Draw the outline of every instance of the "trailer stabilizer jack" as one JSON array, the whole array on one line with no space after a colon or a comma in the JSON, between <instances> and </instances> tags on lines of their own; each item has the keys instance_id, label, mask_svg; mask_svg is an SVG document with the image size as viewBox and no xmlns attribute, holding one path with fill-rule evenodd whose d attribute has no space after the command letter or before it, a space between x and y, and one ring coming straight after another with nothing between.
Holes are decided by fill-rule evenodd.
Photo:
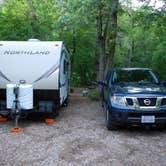
<instances>
[{"instance_id":1,"label":"trailer stabilizer jack","mask_svg":"<svg viewBox=\"0 0 166 166\"><path fill-rule=\"evenodd\" d=\"M15 127L10 130L12 132L18 132L16 133L21 132L24 130L22 128L18 127L18 121L20 116L18 115L20 114L16 115L15 116Z\"/></svg>"}]
</instances>

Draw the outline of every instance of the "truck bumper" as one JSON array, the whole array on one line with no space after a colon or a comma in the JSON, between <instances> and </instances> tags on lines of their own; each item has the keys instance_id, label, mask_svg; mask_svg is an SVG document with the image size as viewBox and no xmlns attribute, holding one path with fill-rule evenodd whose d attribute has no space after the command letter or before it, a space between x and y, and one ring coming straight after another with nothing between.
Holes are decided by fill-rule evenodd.
<instances>
[{"instance_id":1,"label":"truck bumper","mask_svg":"<svg viewBox=\"0 0 166 166\"><path fill-rule=\"evenodd\" d=\"M116 123L120 125L127 124L166 124L166 109L158 110L124 110L123 108L123 110L115 108L113 108L111 109L112 115L112 120ZM143 117L148 117L153 118L153 121L143 121Z\"/></svg>"}]
</instances>

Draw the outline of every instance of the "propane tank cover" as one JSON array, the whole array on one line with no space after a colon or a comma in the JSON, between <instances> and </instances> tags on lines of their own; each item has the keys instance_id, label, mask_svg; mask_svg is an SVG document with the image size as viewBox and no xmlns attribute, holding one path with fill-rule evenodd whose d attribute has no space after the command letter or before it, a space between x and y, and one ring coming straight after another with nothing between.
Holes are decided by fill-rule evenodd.
<instances>
[{"instance_id":1,"label":"propane tank cover","mask_svg":"<svg viewBox=\"0 0 166 166\"><path fill-rule=\"evenodd\" d=\"M13 102L15 99L14 89L15 87L19 87L18 101L19 101L21 109L32 109L33 107L33 85L29 84L22 84L18 85L14 84L7 84L7 89L6 87L7 93L6 91L7 103L7 108L10 109L13 107Z\"/></svg>"}]
</instances>

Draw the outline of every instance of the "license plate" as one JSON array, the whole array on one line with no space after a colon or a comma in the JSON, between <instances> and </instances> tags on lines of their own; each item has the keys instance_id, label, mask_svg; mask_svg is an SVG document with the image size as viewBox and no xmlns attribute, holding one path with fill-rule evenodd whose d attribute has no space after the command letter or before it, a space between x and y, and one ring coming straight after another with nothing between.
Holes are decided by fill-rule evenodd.
<instances>
[{"instance_id":1,"label":"license plate","mask_svg":"<svg viewBox=\"0 0 166 166\"><path fill-rule=\"evenodd\" d=\"M141 116L141 123L155 123L155 116Z\"/></svg>"}]
</instances>

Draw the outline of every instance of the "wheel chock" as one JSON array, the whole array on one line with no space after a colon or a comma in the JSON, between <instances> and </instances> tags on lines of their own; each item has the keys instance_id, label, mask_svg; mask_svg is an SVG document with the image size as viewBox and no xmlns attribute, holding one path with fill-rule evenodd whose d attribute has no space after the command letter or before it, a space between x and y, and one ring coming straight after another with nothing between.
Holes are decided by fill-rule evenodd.
<instances>
[{"instance_id":1,"label":"wheel chock","mask_svg":"<svg viewBox=\"0 0 166 166\"><path fill-rule=\"evenodd\" d=\"M8 119L4 117L0 117L0 122L6 122Z\"/></svg>"},{"instance_id":2,"label":"wheel chock","mask_svg":"<svg viewBox=\"0 0 166 166\"><path fill-rule=\"evenodd\" d=\"M13 128L9 131L14 133L15 132L16 133L24 131L23 130L23 129L19 127L15 127Z\"/></svg>"},{"instance_id":3,"label":"wheel chock","mask_svg":"<svg viewBox=\"0 0 166 166\"><path fill-rule=\"evenodd\" d=\"M55 119L51 118L46 118L45 121L46 124L51 124L55 122Z\"/></svg>"}]
</instances>

